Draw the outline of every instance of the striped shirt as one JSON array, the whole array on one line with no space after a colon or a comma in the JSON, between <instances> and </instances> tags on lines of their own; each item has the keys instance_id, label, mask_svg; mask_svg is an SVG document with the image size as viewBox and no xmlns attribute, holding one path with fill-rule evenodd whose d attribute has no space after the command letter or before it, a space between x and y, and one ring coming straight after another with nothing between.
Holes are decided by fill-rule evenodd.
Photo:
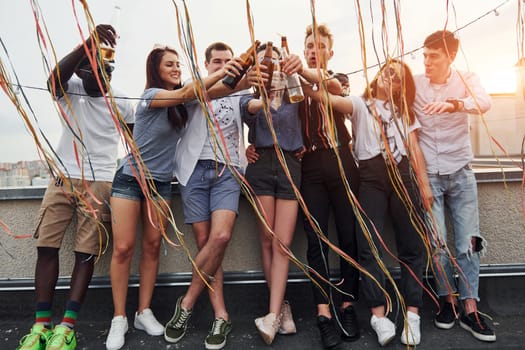
<instances>
[{"instance_id":1,"label":"striped shirt","mask_svg":"<svg viewBox=\"0 0 525 350\"><path fill-rule=\"evenodd\" d=\"M333 116L333 125L330 121L330 116L325 110L325 106L321 103L314 101L307 97L304 101L300 102L299 111L300 118L302 122L303 139L307 152L323 149L329 149L349 144L351 138L345 124L345 118L344 114L332 110ZM335 137L332 143L330 140L332 139L330 129L331 124L335 129Z\"/></svg>"}]
</instances>

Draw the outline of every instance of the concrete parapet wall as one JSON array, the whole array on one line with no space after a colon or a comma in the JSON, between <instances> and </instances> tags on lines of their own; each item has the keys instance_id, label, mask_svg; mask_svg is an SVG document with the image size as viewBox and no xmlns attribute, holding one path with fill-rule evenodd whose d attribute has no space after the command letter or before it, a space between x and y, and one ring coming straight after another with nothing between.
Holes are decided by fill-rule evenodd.
<instances>
[{"instance_id":1,"label":"concrete parapet wall","mask_svg":"<svg viewBox=\"0 0 525 350\"><path fill-rule=\"evenodd\" d=\"M521 205L521 183L512 181L506 185L500 182L478 183L480 212L480 222L482 234L488 241L487 255L482 259L482 264L525 264L523 249L525 245L525 234ZM225 271L237 271L252 272L261 270L260 263L258 233L255 216L247 201L242 198L240 206L240 210L232 240L228 248L223 266ZM0 230L0 279L33 279L36 259L36 251L33 239L15 239ZM0 218L11 230L14 234L32 234L36 224L41 199L8 199L4 196L0 201ZM183 250L166 245L161 252L160 273L178 273L191 271L191 266ZM72 251L73 231L71 226L67 233L61 251L60 276L70 276L74 259ZM193 255L196 251L194 241L190 226L183 224L180 196L176 194L172 208L179 228L185 233L184 239ZM301 261L306 262L306 242L302 226L302 222L298 221L292 250ZM108 276L111 256L111 247L96 265L95 276ZM136 249L135 255L133 259L132 274L137 274L140 249ZM386 240L391 246L393 241L390 232L385 232ZM332 267L338 268L337 260L331 255ZM335 239L333 225L330 230L329 237ZM396 265L387 257L387 264L391 267ZM291 270L299 271L295 266L291 266ZM173 238L173 232L169 233Z\"/></svg>"}]
</instances>

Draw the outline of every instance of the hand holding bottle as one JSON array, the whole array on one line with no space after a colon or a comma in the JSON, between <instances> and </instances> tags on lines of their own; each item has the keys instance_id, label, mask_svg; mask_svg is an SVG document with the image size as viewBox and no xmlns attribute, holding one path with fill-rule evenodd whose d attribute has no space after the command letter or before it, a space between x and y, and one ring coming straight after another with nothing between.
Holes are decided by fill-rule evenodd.
<instances>
[{"instance_id":1,"label":"hand holding bottle","mask_svg":"<svg viewBox=\"0 0 525 350\"><path fill-rule=\"evenodd\" d=\"M260 71L259 75L255 66L251 67L248 71L246 75L247 80L250 85L256 88L263 85L267 82L269 78L268 67L262 64L259 64Z\"/></svg>"},{"instance_id":2,"label":"hand holding bottle","mask_svg":"<svg viewBox=\"0 0 525 350\"><path fill-rule=\"evenodd\" d=\"M112 41L103 40L103 39L99 37L100 41L100 52L101 58L108 62L114 62L115 58L115 52L116 40L118 39L120 30L120 14L121 10L120 6L115 6L113 10L112 16L110 20L109 32L112 34Z\"/></svg>"},{"instance_id":3,"label":"hand holding bottle","mask_svg":"<svg viewBox=\"0 0 525 350\"><path fill-rule=\"evenodd\" d=\"M95 27L96 34L98 37L101 45L104 44L113 48L116 44L116 31L111 25L107 24L100 24ZM87 39L86 44L91 47L92 40L91 40L95 33L92 33L91 37Z\"/></svg>"},{"instance_id":4,"label":"hand holding bottle","mask_svg":"<svg viewBox=\"0 0 525 350\"><path fill-rule=\"evenodd\" d=\"M281 51L283 59L281 66L281 70L286 74L287 78L286 84L289 98L290 102L295 103L299 102L304 100L304 94L302 90L301 83L300 79L297 72L302 72L302 63L297 55L290 55L286 37L282 35L281 40Z\"/></svg>"},{"instance_id":5,"label":"hand holding bottle","mask_svg":"<svg viewBox=\"0 0 525 350\"><path fill-rule=\"evenodd\" d=\"M224 76L235 78L240 76L242 77L241 71L242 73L243 69L243 59L239 57L234 57L223 66L222 69Z\"/></svg>"},{"instance_id":6,"label":"hand holding bottle","mask_svg":"<svg viewBox=\"0 0 525 350\"><path fill-rule=\"evenodd\" d=\"M234 89L235 87L245 74L250 67L254 63L255 51L260 44L260 43L257 39L253 44L253 45L249 47L247 51L241 54L238 61L240 65L240 67L238 75L234 76L229 75L225 78L223 80L224 85L228 86L230 89Z\"/></svg>"},{"instance_id":7,"label":"hand holding bottle","mask_svg":"<svg viewBox=\"0 0 525 350\"><path fill-rule=\"evenodd\" d=\"M303 64L300 57L299 56L294 54L290 54L289 56L283 58L281 62L281 68L284 73L288 76L292 75L296 73L300 74L303 70Z\"/></svg>"}]
</instances>

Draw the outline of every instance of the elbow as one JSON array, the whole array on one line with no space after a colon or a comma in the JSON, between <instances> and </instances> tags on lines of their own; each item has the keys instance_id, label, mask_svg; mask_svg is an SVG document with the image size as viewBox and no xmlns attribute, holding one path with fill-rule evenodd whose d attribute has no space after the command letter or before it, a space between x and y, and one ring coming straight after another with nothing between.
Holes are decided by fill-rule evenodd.
<instances>
[{"instance_id":1,"label":"elbow","mask_svg":"<svg viewBox=\"0 0 525 350\"><path fill-rule=\"evenodd\" d=\"M486 113L491 107L492 109L492 102L490 98L485 101L485 102L480 108L483 113Z\"/></svg>"},{"instance_id":2,"label":"elbow","mask_svg":"<svg viewBox=\"0 0 525 350\"><path fill-rule=\"evenodd\" d=\"M55 98L62 96L62 90L61 92L60 82L53 78L55 77L52 76L51 75L47 81L47 88L51 95Z\"/></svg>"}]
</instances>

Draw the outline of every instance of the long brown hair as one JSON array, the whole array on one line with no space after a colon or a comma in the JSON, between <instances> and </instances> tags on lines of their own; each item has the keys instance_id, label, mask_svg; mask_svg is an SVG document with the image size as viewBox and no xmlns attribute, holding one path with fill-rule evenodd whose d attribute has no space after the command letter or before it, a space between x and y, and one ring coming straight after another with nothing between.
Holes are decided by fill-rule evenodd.
<instances>
[{"instance_id":1,"label":"long brown hair","mask_svg":"<svg viewBox=\"0 0 525 350\"><path fill-rule=\"evenodd\" d=\"M369 96L369 92L374 99L377 95L377 80L381 78L382 72L393 64L399 64L402 68L401 76L399 77L401 80L401 88L399 91L392 94L394 104L397 108L398 114L400 116L408 115L409 119L409 124L412 125L415 121L415 114L413 108L416 92L415 82L410 69L406 63L397 59L389 59L380 69L368 88L366 88L363 95L366 97Z\"/></svg>"},{"instance_id":2,"label":"long brown hair","mask_svg":"<svg viewBox=\"0 0 525 350\"><path fill-rule=\"evenodd\" d=\"M174 53L178 58L179 56L175 49L165 46L167 47L154 49L148 54L146 65L146 89L153 88L165 88L164 83L160 76L159 68L163 56L168 52ZM178 104L168 108L168 119L171 125L177 130L182 129L186 125L188 118L187 110L183 104ZM182 83L174 87L174 89L178 89L182 87Z\"/></svg>"}]
</instances>

